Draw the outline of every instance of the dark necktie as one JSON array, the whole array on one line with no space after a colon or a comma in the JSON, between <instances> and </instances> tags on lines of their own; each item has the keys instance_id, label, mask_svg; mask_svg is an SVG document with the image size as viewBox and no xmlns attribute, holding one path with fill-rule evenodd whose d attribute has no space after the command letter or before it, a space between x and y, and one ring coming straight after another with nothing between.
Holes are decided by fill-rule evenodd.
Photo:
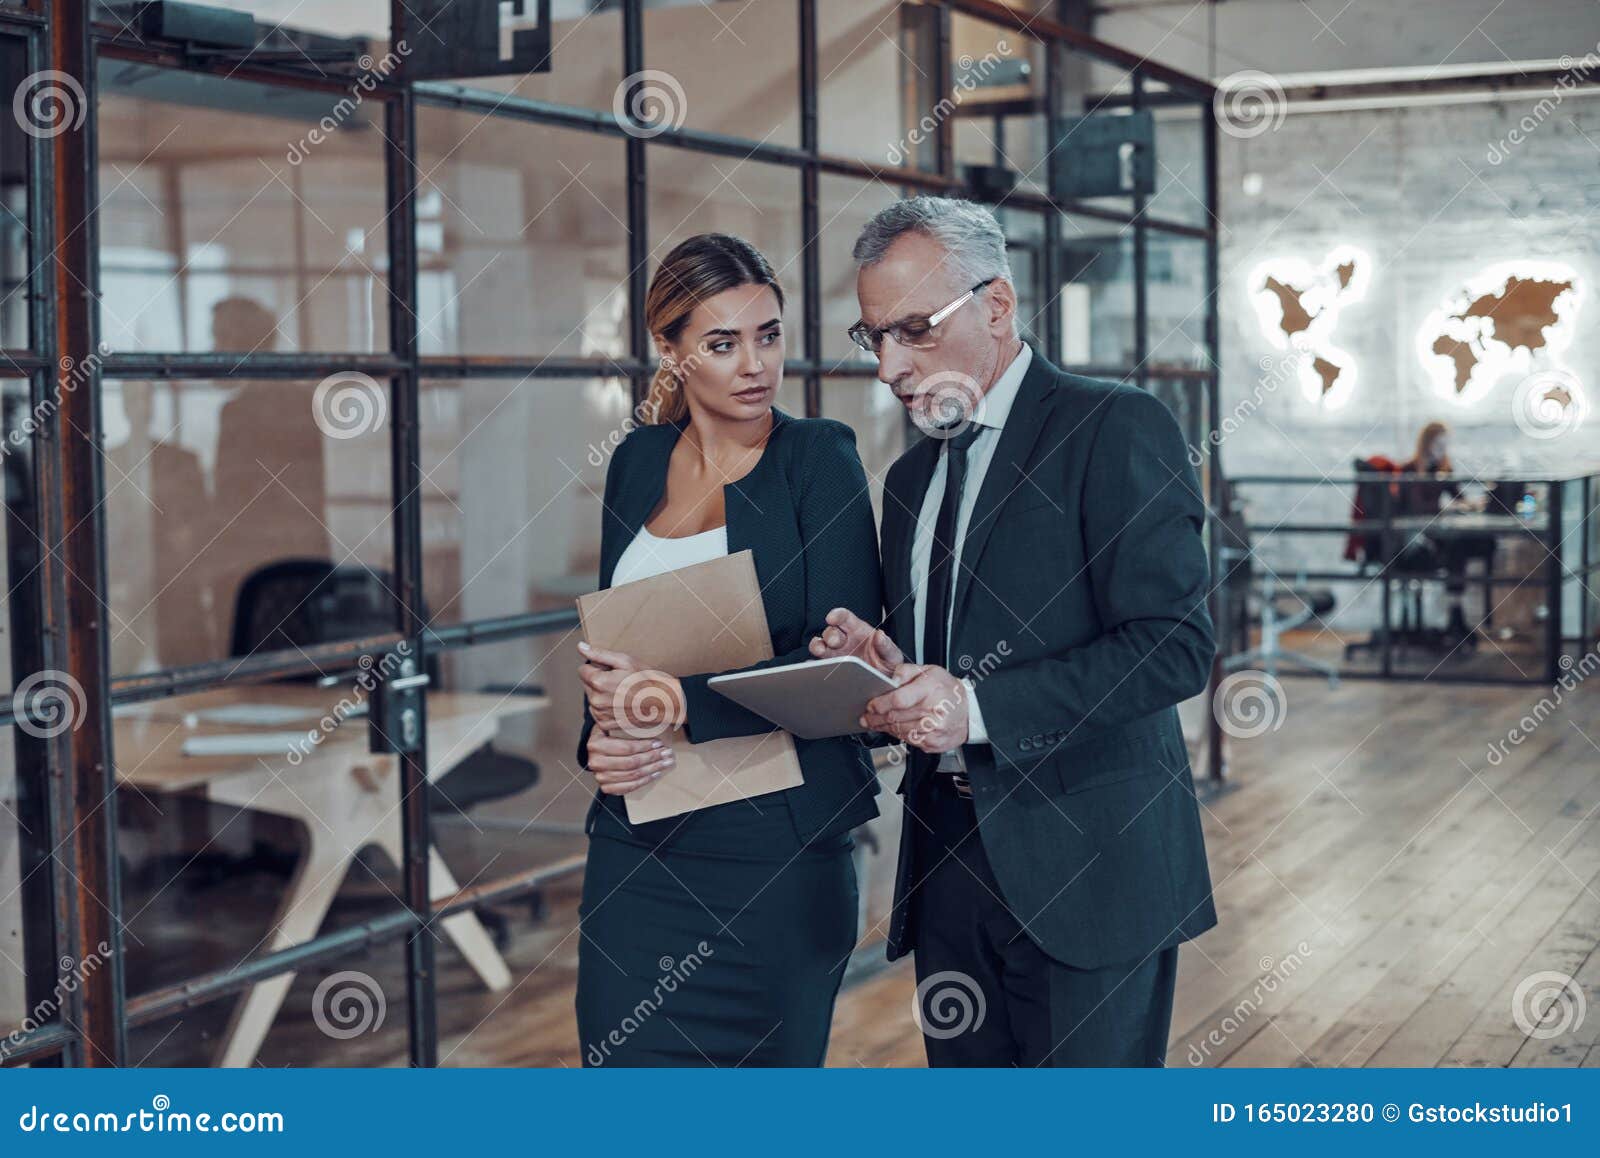
<instances>
[{"instance_id":1,"label":"dark necktie","mask_svg":"<svg viewBox=\"0 0 1600 1158\"><path fill-rule=\"evenodd\" d=\"M967 451L983 428L975 423L946 442L946 476L943 496L936 521L929 570L921 655L923 663L948 667L947 625L949 620L954 583L953 564L955 535L967 465Z\"/></svg>"}]
</instances>

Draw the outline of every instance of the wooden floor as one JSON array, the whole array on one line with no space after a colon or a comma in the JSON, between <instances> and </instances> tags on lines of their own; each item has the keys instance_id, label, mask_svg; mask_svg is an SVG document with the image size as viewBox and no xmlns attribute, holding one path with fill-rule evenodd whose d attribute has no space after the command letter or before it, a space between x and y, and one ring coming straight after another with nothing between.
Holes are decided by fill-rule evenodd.
<instances>
[{"instance_id":1,"label":"wooden floor","mask_svg":"<svg viewBox=\"0 0 1600 1158\"><path fill-rule=\"evenodd\" d=\"M1281 729L1231 747L1231 790L1208 802L1204 820L1221 923L1183 951L1168 1065L1299 1066L1600 1065L1600 687L1599 675L1552 712L1536 707L1551 690L1352 681L1333 692L1321 681L1286 678L1287 710ZM445 1065L576 1065L579 1061L572 1011L576 951L574 886L552 890L546 920L537 924L515 911L511 993L487 994L448 946L440 949L441 1055ZM261 1064L405 1064L404 971L393 945L299 977L261 1057ZM839 1002L828 1064L839 1066L915 1066L924 1060L910 1010L915 982L903 961L849 985ZM314 989L340 968L364 970L381 985L390 1002L382 1030L350 1041L329 1041L310 1018ZM1546 972L1575 978L1587 1001L1586 1017L1559 1037L1531 1037L1512 1016L1519 983ZM139 1033L133 1054L155 1064L205 1064L205 1048L227 1017L215 1004ZM1509 728L1529 715L1546 716L1521 744L1505 743ZM371 902L341 901L332 921L369 916ZM1549 994L1529 997L1537 1019Z\"/></svg>"},{"instance_id":2,"label":"wooden floor","mask_svg":"<svg viewBox=\"0 0 1600 1158\"><path fill-rule=\"evenodd\" d=\"M1483 629L1472 646L1436 642L1403 644L1397 641L1390 651L1391 672L1408 679L1473 680L1492 682L1539 681L1547 677L1546 641L1542 626L1537 630L1519 629L1504 635L1493 629ZM1382 648L1370 644L1374 637L1370 631L1344 632L1324 627L1302 629L1284 634L1281 645L1348 674L1370 678L1382 673ZM1355 645L1355 651L1346 652L1347 645Z\"/></svg>"},{"instance_id":3,"label":"wooden floor","mask_svg":"<svg viewBox=\"0 0 1600 1158\"><path fill-rule=\"evenodd\" d=\"M1333 693L1321 681L1285 680L1288 708L1282 730L1232 746L1235 790L1209 803L1204 820L1220 919L1217 927L1182 950L1169 1066L1600 1066L1600 687L1582 687L1494 766L1487 752L1551 690L1349 682ZM899 968L853 990L840 1001L831 1064L915 1065L918 1049L906 1040L914 982ZM1568 1033L1537 1039L1519 1029L1511 1007L1520 982L1544 971L1572 977L1585 994L1586 1017Z\"/></svg>"}]
</instances>

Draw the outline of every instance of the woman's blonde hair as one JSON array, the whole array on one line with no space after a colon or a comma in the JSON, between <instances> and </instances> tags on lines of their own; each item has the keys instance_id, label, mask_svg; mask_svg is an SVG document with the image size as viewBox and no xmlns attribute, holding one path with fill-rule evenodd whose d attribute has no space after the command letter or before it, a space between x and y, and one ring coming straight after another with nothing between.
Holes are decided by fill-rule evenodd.
<instances>
[{"instance_id":1,"label":"woman's blonde hair","mask_svg":"<svg viewBox=\"0 0 1600 1158\"><path fill-rule=\"evenodd\" d=\"M680 339L695 307L721 292L746 285L763 285L772 289L782 310L785 296L766 258L754 246L740 238L722 233L707 233L687 238L666 255L651 281L645 300L645 317L648 333L672 343ZM663 362L652 380L639 413L645 423L658 424L681 421L688 413L681 369L673 369Z\"/></svg>"}]
</instances>

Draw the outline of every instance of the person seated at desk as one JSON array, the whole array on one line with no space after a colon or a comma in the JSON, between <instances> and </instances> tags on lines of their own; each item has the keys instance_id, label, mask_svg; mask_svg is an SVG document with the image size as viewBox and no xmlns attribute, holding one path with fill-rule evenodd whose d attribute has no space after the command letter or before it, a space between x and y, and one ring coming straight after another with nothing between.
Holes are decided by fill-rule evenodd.
<instances>
[{"instance_id":1,"label":"person seated at desk","mask_svg":"<svg viewBox=\"0 0 1600 1158\"><path fill-rule=\"evenodd\" d=\"M1449 614L1446 635L1449 642L1476 646L1477 628L1467 626L1463 609L1466 564L1473 558L1482 559L1485 575L1492 573L1496 541L1492 534L1443 534L1448 525L1441 520L1418 533L1401 554L1401 568L1408 570L1445 569ZM1400 489L1400 514L1429 517L1484 510L1484 495L1464 496L1461 484L1452 477L1454 468L1449 455L1450 428L1442 421L1431 421L1421 429L1412 458L1400 465L1402 475L1426 476L1427 481L1406 482ZM1485 615L1492 611L1487 593Z\"/></svg>"}]
</instances>

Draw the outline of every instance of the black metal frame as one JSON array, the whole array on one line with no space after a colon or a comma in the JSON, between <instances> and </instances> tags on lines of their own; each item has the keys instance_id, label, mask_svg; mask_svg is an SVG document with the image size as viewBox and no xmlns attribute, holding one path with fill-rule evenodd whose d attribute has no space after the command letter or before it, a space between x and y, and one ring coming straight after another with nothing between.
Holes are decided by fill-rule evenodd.
<instances>
[{"instance_id":1,"label":"black metal frame","mask_svg":"<svg viewBox=\"0 0 1600 1158\"><path fill-rule=\"evenodd\" d=\"M340 956L377 941L405 938L411 1063L437 1064L436 992L431 921L489 902L522 896L581 866L581 857L468 888L440 902L428 897L429 817L422 791L427 744L401 758L404 907L392 914L168 988L129 997L122 969L111 707L211 687L344 667L407 641L424 662L429 653L573 628L573 612L515 614L435 628L423 622L418 398L424 380L490 377L626 377L640 399L653 367L643 308L649 261L646 142L608 113L393 75L366 95L384 105L390 344L388 353L340 354L113 353L98 358L98 239L92 198L97 185L96 56L341 94L343 84L281 59L268 64L188 56L179 45L141 42L115 23L91 23L88 0L35 0L31 10L0 8L0 34L27 37L31 72L53 67L81 80L90 105L84 126L30 144L31 350L10 353L11 366L28 374L35 406L52 393L66 399L37 434L30 478L45 551L40 584L27 603L38 620L36 668L65 668L82 682L90 710L85 723L53 741L37 741L14 729L20 776L44 789L36 797L47 846L71 873L48 871L48 903L30 935L29 966L50 970L29 983L61 982L57 954L77 960L102 939L115 947L110 965L68 992L59 1017L5 1051L6 1064L118 1065L127 1059L127 1029L245 989L265 978ZM390 383L395 575L401 611L394 632L322 647L113 677L100 613L106 590L99 422L101 379L219 378L246 371L253 377L308 379L355 368ZM467 110L626 138L629 357L625 358L420 357L413 307L417 299L415 212L417 118L420 107ZM1153 367L1142 364L1148 320L1142 285L1135 290L1138 366L1088 368L1134 381L1180 380L1204 390L1207 415L1217 413L1216 125L1209 115L1213 86L1094 39L1074 27L985 0L946 0L937 10L938 92L949 90L949 18L959 12L1047 45L1045 114L1052 142L1059 136L1062 62L1072 52L1129 70L1136 101L1148 77L1202 107L1208 226L1152 218L1141 197L1127 214L1024 190L1003 199L1007 208L1043 217L1044 345L1056 356L1061 340L1056 298L1062 212L1134 229L1137 278L1143 279L1148 230L1201 240L1207 245L1207 367ZM935 170L880 165L822 153L818 142L817 0L797 0L801 145L779 146L683 128L652 132L649 143L791 167L801 174L803 357L785 365L803 378L806 414L821 413L823 377L873 377L873 368L855 361L832 363L822 356L819 182L823 173L883 182L899 190L967 194L953 163L951 122L938 127ZM645 68L642 0L623 0L623 75ZM405 0L392 0L391 40L403 40L411 15ZM87 389L64 389L71 365L89 365ZM17 722L9 703L0 704L0 725Z\"/></svg>"}]
</instances>

